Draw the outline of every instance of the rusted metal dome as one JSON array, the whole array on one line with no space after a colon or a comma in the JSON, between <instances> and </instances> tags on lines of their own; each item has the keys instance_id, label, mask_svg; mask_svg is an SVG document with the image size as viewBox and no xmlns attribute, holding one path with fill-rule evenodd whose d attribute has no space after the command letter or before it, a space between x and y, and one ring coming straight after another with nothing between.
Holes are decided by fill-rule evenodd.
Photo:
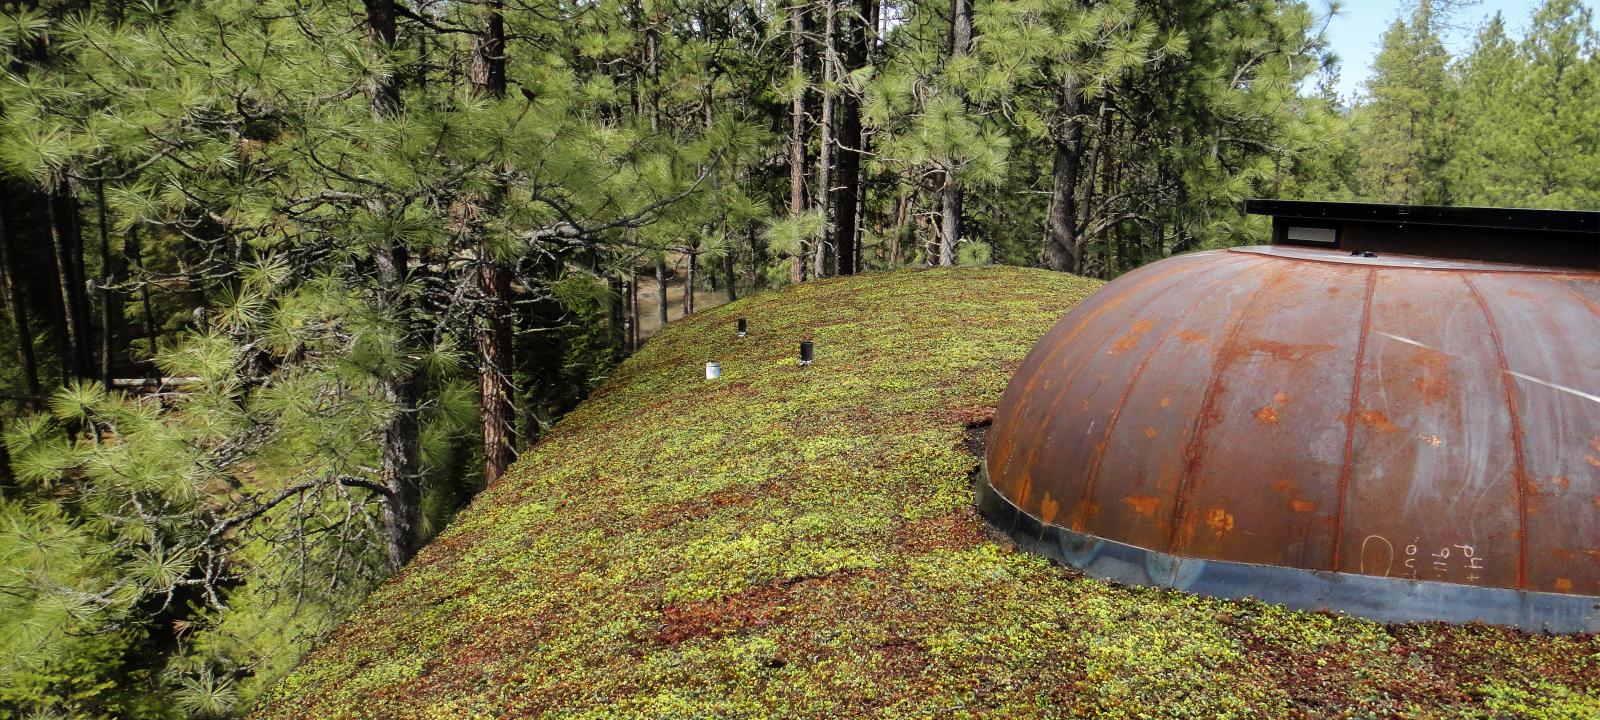
<instances>
[{"instance_id":1,"label":"rusted metal dome","mask_svg":"<svg viewBox=\"0 0 1600 720\"><path fill-rule=\"evenodd\" d=\"M1600 272L1391 255L1364 257L1340 250L1275 245L1196 253L1159 261L1115 280L1069 312L1032 350L1006 389L990 434L981 505L1024 544L1103 578L1339 611L1385 620L1480 621L1561 632L1600 631Z\"/></svg>"}]
</instances>

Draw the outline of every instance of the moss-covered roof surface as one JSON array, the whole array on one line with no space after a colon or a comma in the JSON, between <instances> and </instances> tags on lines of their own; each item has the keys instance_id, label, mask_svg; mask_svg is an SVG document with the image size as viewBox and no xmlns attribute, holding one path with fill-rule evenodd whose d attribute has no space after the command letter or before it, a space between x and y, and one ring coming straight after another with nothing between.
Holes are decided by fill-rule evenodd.
<instances>
[{"instance_id":1,"label":"moss-covered roof surface","mask_svg":"<svg viewBox=\"0 0 1600 720\"><path fill-rule=\"evenodd\" d=\"M1098 283L1043 271L989 268L893 273L811 283L742 300L674 324L642 350L401 573L383 585L328 643L266 698L256 712L264 718L678 717L1158 717L1503 716L1600 717L1600 641L1593 637L1539 637L1487 626L1385 625L1098 582L1005 546L971 509L975 457L965 444L966 428L989 417L1012 370L1043 331ZM796 367L796 341L810 335L817 344L815 367ZM751 336L735 341L732 323L749 317ZM722 379L702 380L708 360L721 361Z\"/></svg>"}]
</instances>

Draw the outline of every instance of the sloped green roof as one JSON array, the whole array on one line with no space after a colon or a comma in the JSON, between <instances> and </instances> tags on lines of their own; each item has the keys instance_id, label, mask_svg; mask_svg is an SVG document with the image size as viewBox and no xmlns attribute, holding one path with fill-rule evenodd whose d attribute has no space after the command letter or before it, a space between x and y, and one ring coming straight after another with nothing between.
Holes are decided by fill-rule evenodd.
<instances>
[{"instance_id":1,"label":"sloped green roof","mask_svg":"<svg viewBox=\"0 0 1600 720\"><path fill-rule=\"evenodd\" d=\"M1600 642L1591 637L1536 637L1498 628L1427 625L1388 628L1367 622L1104 584L1008 548L971 510L974 456L966 446L966 428L989 417L1012 369L1049 325L1098 283L1043 271L991 268L892 273L816 282L739 301L673 324L632 359L398 576L382 586L322 649L264 699L256 714L265 718L1038 716L1077 717L1208 717L1543 715L1600 717ZM808 335L816 341L816 365L796 367L797 342ZM722 364L721 380L703 381L705 361ZM734 339L734 320L749 317L751 337Z\"/></svg>"}]
</instances>

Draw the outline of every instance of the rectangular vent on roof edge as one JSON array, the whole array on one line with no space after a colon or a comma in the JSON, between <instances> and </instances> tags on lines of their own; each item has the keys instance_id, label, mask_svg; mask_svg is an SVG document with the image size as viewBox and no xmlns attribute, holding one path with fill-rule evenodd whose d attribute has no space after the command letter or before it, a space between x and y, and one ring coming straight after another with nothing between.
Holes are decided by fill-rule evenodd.
<instances>
[{"instance_id":1,"label":"rectangular vent on roof edge","mask_svg":"<svg viewBox=\"0 0 1600 720\"><path fill-rule=\"evenodd\" d=\"M1289 226L1286 231L1286 240L1298 243L1312 244L1332 247L1337 245L1338 233L1336 228L1322 227Z\"/></svg>"}]
</instances>

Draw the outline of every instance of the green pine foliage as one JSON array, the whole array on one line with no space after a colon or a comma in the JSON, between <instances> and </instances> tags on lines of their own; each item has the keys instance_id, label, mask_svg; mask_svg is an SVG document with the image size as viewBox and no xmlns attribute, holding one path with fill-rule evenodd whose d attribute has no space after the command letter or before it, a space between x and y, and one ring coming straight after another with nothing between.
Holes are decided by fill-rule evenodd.
<instances>
[{"instance_id":1,"label":"green pine foliage","mask_svg":"<svg viewBox=\"0 0 1600 720\"><path fill-rule=\"evenodd\" d=\"M1241 214L1240 200L1254 195L1557 207L1600 207L1600 68L1592 13L1578 0L1548 0L1519 38L1497 17L1465 57L1449 59L1438 39L1440 14L1425 0L1392 26L1367 96L1352 104L1328 90L1337 71L1310 5L1290 0L1203 5L1172 0L972 0L970 42L958 52L952 3L930 0L807 3L503 0L443 3L372 0L52 0L4 5L0 25L0 419L0 717L219 717L240 715L482 490L498 429L519 452L538 443L639 349L640 321L667 306L640 299L660 267L676 293L733 295L854 270L837 262L854 241L865 271L928 264L1047 266L1105 279L1172 253L1253 241L1265 225ZM1527 687L1493 687L1505 707L1522 707ZM804 186L795 212L790 179Z\"/></svg>"},{"instance_id":2,"label":"green pine foliage","mask_svg":"<svg viewBox=\"0 0 1600 720\"><path fill-rule=\"evenodd\" d=\"M1184 4L1090 3L1006 0L979 6L977 53L986 69L979 97L988 98L1015 138L1002 190L977 199L988 220L982 233L1009 263L1039 263L1038 238L1013 231L1021 218L1038 218L1048 211L1052 178L1061 178L1063 126L1081 126L1074 217L1068 219L1084 250L1077 271L1106 278L1169 254L1202 247L1232 244L1248 236L1249 226L1239 210L1243 198L1270 192L1278 177L1314 146L1297 87L1319 65L1322 44L1310 9L1299 3L1251 3L1208 10Z\"/></svg>"},{"instance_id":3,"label":"green pine foliage","mask_svg":"<svg viewBox=\"0 0 1600 720\"><path fill-rule=\"evenodd\" d=\"M1447 194L1439 179L1450 150L1445 120L1450 103L1450 88L1445 71L1448 57L1438 33L1441 20L1430 0L1419 0L1409 19L1396 20L1383 37L1381 49L1374 62L1372 79L1368 83L1369 100L1361 110L1367 116L1364 131L1360 137L1362 184L1376 201L1411 204L1442 204Z\"/></svg>"},{"instance_id":4,"label":"green pine foliage","mask_svg":"<svg viewBox=\"0 0 1600 720\"><path fill-rule=\"evenodd\" d=\"M487 100L427 58L466 50L460 34L414 35L391 48L375 47L364 31L359 3L211 2L123 7L115 14L61 7L9 16L6 59L22 69L0 81L0 169L21 183L103 193L106 232L141 235L153 260L136 288L179 284L191 294L162 293L177 333L147 340L145 373L183 380L157 394L118 393L90 380L73 380L42 404L50 412L7 423L10 469L0 529L5 581L0 677L0 717L48 711L90 716L220 716L233 714L290 667L387 572L384 544L425 542L471 496L477 405L473 368L474 269L486 256L513 265L542 362L518 366L533 435L603 377L617 356L609 335L608 279L671 232L715 211L693 192L750 146L750 131L724 116L662 134L630 119L603 120L624 94L574 74L568 48L517 56L508 73L526 92ZM399 501L383 470L397 426L416 457L416 522L396 529L388 516ZM559 23L524 12L510 31L548 38L566 30ZM476 29L481 7L423 20ZM392 85L402 111L373 111ZM91 660L99 674L63 673ZM395 386L411 388L413 399L397 400Z\"/></svg>"},{"instance_id":5,"label":"green pine foliage","mask_svg":"<svg viewBox=\"0 0 1600 720\"><path fill-rule=\"evenodd\" d=\"M1318 139L1313 150L1287 169L1277 191L1282 197L1477 206L1600 209L1600 56L1594 12L1578 0L1548 0L1531 14L1523 37L1512 37L1507 19L1497 12L1479 29L1468 53L1451 59L1440 40L1441 26L1450 20L1432 2L1421 0L1387 30L1365 96L1349 100L1320 89L1301 126Z\"/></svg>"},{"instance_id":6,"label":"green pine foliage","mask_svg":"<svg viewBox=\"0 0 1600 720\"><path fill-rule=\"evenodd\" d=\"M1519 43L1507 38L1504 22L1498 15L1482 29L1470 54L1457 64L1460 92L1456 110L1460 146L1445 173L1453 186L1452 201L1467 205L1509 205L1550 208L1600 208L1600 60L1592 11L1573 0L1550 0L1535 12L1530 29Z\"/></svg>"}]
</instances>

